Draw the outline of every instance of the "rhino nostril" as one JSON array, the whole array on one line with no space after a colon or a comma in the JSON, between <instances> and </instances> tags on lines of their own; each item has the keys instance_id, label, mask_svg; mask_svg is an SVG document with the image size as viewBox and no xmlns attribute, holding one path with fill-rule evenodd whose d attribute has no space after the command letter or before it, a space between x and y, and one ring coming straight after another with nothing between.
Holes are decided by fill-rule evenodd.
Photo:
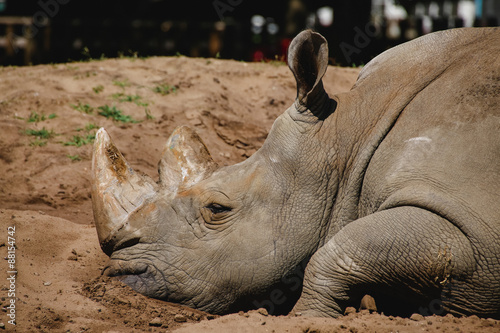
<instances>
[{"instance_id":1,"label":"rhino nostril","mask_svg":"<svg viewBox=\"0 0 500 333\"><path fill-rule=\"evenodd\" d=\"M113 249L113 252L126 248L131 247L139 243L140 241L140 237L134 237L121 242L118 242Z\"/></svg>"}]
</instances>

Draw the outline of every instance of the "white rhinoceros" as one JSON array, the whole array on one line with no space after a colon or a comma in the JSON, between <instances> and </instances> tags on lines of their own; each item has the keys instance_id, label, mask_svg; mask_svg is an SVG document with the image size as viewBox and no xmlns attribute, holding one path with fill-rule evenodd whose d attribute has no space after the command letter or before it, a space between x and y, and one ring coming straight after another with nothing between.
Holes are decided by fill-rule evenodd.
<instances>
[{"instance_id":1,"label":"white rhinoceros","mask_svg":"<svg viewBox=\"0 0 500 333\"><path fill-rule=\"evenodd\" d=\"M434 33L388 50L371 61L361 72L351 91L329 97L323 88L322 79L328 64L327 41L313 31L303 31L292 41L287 60L297 82L297 100L275 122L263 147L243 163L218 168L197 135L187 127L177 128L167 142L159 162L159 182L133 172L104 129L97 132L93 160L92 199L98 237L103 250L111 259L103 274L121 277L124 282L145 295L183 304L213 313L224 313L264 306L276 313L293 312L313 316L340 316L348 306L357 306L363 295L371 293L381 311L471 314L500 318L500 28L469 28Z\"/></svg>"}]
</instances>

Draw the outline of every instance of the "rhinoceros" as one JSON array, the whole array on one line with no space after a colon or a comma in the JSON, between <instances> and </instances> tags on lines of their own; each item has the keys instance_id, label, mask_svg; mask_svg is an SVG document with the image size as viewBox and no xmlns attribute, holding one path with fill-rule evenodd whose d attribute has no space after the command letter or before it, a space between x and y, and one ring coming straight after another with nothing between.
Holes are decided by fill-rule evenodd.
<instances>
[{"instance_id":1,"label":"rhinoceros","mask_svg":"<svg viewBox=\"0 0 500 333\"><path fill-rule=\"evenodd\" d=\"M111 258L102 274L116 276L141 294L218 314L264 306L276 313L292 313L305 316L341 316L348 306L357 306L364 295L369 294L376 300L379 311L396 311L500 317L500 28L463 28L434 33L395 47L377 56L362 69L350 92L327 96L321 80L328 67L328 46L324 37L309 29L294 37L288 52L288 63L297 83L296 100L274 123L263 146L247 160L235 165L218 167L198 135L188 127L179 127L171 135L163 149L157 181L134 171L103 128L96 135L92 165L92 200L96 229L102 250Z\"/></svg>"}]
</instances>

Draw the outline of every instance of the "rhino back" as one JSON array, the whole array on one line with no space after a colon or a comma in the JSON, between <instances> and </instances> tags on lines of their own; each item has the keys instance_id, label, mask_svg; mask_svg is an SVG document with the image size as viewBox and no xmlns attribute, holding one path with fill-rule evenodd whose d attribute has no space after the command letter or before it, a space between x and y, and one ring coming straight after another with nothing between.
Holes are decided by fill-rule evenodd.
<instances>
[{"instance_id":1,"label":"rhino back","mask_svg":"<svg viewBox=\"0 0 500 333\"><path fill-rule=\"evenodd\" d=\"M500 235L500 61L500 29L470 29L441 34L443 38L439 44L439 34L426 42L415 43L425 61L436 59L430 68L441 62L441 69L436 71L436 75L417 91L408 93L412 97L396 116L394 122L374 152L369 162L363 182L359 209L361 216L392 207L407 205L422 207L448 219L468 237L475 248L484 248L485 256L500 259L500 246L496 240ZM421 77L412 65L405 82L411 79L417 82ZM377 64L378 70L369 70L369 76L377 75L386 64ZM426 62L417 61L425 68ZM430 48L436 40L435 49ZM369 80L363 73L364 80Z\"/></svg>"}]
</instances>

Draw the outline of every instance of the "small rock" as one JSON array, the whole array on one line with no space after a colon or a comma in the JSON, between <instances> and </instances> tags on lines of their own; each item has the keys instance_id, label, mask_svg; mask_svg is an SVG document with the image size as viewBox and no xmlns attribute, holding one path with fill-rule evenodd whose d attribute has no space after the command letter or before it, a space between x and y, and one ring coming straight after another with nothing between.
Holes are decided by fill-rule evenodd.
<instances>
[{"instance_id":1,"label":"small rock","mask_svg":"<svg viewBox=\"0 0 500 333\"><path fill-rule=\"evenodd\" d=\"M360 310L368 310L371 312L377 312L377 308L375 300L372 296L368 295L365 295L362 299L360 303Z\"/></svg>"},{"instance_id":2,"label":"small rock","mask_svg":"<svg viewBox=\"0 0 500 333\"><path fill-rule=\"evenodd\" d=\"M264 308L259 308L257 311L258 313L264 316L268 316L268 311Z\"/></svg>"},{"instance_id":3,"label":"small rock","mask_svg":"<svg viewBox=\"0 0 500 333\"><path fill-rule=\"evenodd\" d=\"M52 284L51 281L47 281L42 284L45 286L50 286Z\"/></svg>"},{"instance_id":4,"label":"small rock","mask_svg":"<svg viewBox=\"0 0 500 333\"><path fill-rule=\"evenodd\" d=\"M149 322L149 326L157 327L161 327L162 325L162 323L161 318L157 317L153 319Z\"/></svg>"},{"instance_id":5,"label":"small rock","mask_svg":"<svg viewBox=\"0 0 500 333\"><path fill-rule=\"evenodd\" d=\"M411 315L410 320L416 321L420 321L424 319L423 315L416 313L415 313Z\"/></svg>"},{"instance_id":6,"label":"small rock","mask_svg":"<svg viewBox=\"0 0 500 333\"><path fill-rule=\"evenodd\" d=\"M187 317L184 315L180 314L176 314L174 317L174 321L177 322L182 323L180 322L185 322L187 321Z\"/></svg>"},{"instance_id":7,"label":"small rock","mask_svg":"<svg viewBox=\"0 0 500 333\"><path fill-rule=\"evenodd\" d=\"M493 319L489 318L481 321L481 326L484 327L491 327L496 325L496 321Z\"/></svg>"},{"instance_id":8,"label":"small rock","mask_svg":"<svg viewBox=\"0 0 500 333\"><path fill-rule=\"evenodd\" d=\"M359 313L362 315L369 315L371 312L369 310L365 309L362 310L361 309Z\"/></svg>"},{"instance_id":9,"label":"small rock","mask_svg":"<svg viewBox=\"0 0 500 333\"><path fill-rule=\"evenodd\" d=\"M353 307L347 307L345 310L344 315L346 315L346 316L351 314L355 314L356 313L356 309Z\"/></svg>"},{"instance_id":10,"label":"small rock","mask_svg":"<svg viewBox=\"0 0 500 333\"><path fill-rule=\"evenodd\" d=\"M471 315L470 317L469 315L469 320L473 321L474 322L480 320L480 318L476 315Z\"/></svg>"},{"instance_id":11,"label":"small rock","mask_svg":"<svg viewBox=\"0 0 500 333\"><path fill-rule=\"evenodd\" d=\"M5 329L5 324L4 323L0 323L0 329Z\"/></svg>"}]
</instances>

